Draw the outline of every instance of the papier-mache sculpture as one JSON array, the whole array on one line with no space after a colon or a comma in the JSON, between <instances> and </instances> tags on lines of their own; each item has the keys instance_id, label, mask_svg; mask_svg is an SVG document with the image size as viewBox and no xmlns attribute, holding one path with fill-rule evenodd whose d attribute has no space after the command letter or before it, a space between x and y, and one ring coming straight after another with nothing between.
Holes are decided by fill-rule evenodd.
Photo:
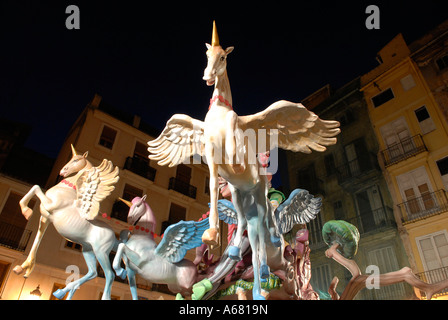
<instances>
[{"instance_id":1,"label":"papier-mache sculpture","mask_svg":"<svg viewBox=\"0 0 448 320\"><path fill-rule=\"evenodd\" d=\"M59 173L64 179L44 193L38 185L33 186L29 192L21 199L20 204L24 216L28 220L32 214L32 210L28 206L29 201L36 195L41 202L40 209L41 215L39 228L29 255L23 264L14 268L15 273L20 274L25 271L24 278L28 277L34 268L38 247L48 225L52 223L60 235L68 240L82 245L82 250L88 269L87 274L81 278L68 284L65 288L57 290L54 294L57 298L62 298L69 292L67 299L71 299L76 290L85 282L97 277L97 260L105 273L106 282L102 299L111 299L111 287L115 277L109 258L110 251L117 248L118 242L111 227L106 223L95 219L99 212L100 202L110 195L119 179L119 169L106 159L97 167L93 166L87 159L88 151L82 155L78 154L72 145L72 157Z\"/></svg>"},{"instance_id":2,"label":"papier-mache sculpture","mask_svg":"<svg viewBox=\"0 0 448 320\"><path fill-rule=\"evenodd\" d=\"M233 46L223 49L220 45L215 22L213 22L212 43L206 45L208 62L203 78L209 87L214 85L213 95L204 122L182 114L173 115L158 138L148 142L149 159L158 161L159 165L175 166L188 161L195 154L205 158L210 172L210 227L205 231L202 239L206 244L218 246L219 232L217 204L218 200L218 174L228 181L238 218L238 229L233 246L229 252L230 257L237 260L241 258L239 247L243 232L247 228L253 253L254 279L269 277L268 257L265 250L267 237L276 246L282 245L274 225L269 225L267 217L270 206L267 198L268 184L266 176L260 174L259 165L256 159L256 154L271 150L276 147L297 152L309 153L313 150L321 152L325 151L327 146L336 144L335 136L340 133L339 122L323 120L300 104L287 101L277 101L263 111L250 116L238 116L233 109L231 91L226 69L228 55L234 50ZM245 210L244 203L250 201L256 203L256 210ZM253 133L253 139L243 139L247 133ZM254 298L264 298L255 293ZM254 291L260 290L254 286Z\"/></svg>"}]
</instances>

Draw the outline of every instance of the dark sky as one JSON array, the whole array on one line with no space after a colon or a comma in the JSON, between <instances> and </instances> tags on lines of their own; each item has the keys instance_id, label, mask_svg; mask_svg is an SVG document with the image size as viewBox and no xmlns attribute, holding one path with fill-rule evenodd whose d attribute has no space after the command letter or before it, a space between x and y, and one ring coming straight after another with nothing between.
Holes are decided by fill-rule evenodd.
<instances>
[{"instance_id":1,"label":"dark sky","mask_svg":"<svg viewBox=\"0 0 448 320\"><path fill-rule=\"evenodd\" d=\"M228 70L235 111L241 115L258 112L277 100L285 99L297 102L328 83L337 88L377 66L375 54L400 31L409 43L448 18L446 1L326 1L252 2L210 1L203 3L192 1L121 1L16 1L1 0L0 7L0 117L32 124L33 130L27 146L52 157L56 156L68 130L95 93L101 94L107 103L139 115L147 122L161 130L173 113L184 113L202 120L205 116L212 91L201 78L206 65L205 42L211 42L212 20L216 20L222 47L235 46L228 59ZM66 6L76 4L80 10L80 30L68 30L65 25ZM376 4L380 10L380 30L369 30L364 26L368 15L364 11L369 4Z\"/></svg>"}]
</instances>

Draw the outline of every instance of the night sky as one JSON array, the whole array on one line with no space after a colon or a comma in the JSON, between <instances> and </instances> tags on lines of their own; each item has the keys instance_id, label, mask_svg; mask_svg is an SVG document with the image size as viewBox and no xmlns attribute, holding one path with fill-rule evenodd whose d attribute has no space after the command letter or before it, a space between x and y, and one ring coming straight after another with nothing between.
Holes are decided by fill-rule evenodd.
<instances>
[{"instance_id":1,"label":"night sky","mask_svg":"<svg viewBox=\"0 0 448 320\"><path fill-rule=\"evenodd\" d=\"M262 110L275 101L283 99L298 102L326 84L336 89L377 66L375 54L400 31L409 44L448 18L446 1L324 1L255 2L251 6L247 2L211 1L203 3L192 1L133 2L91 1L2 1L0 7L0 117L31 124L34 128L26 146L55 158L69 129L96 92L100 94L106 103L139 115L156 129L162 129L169 118L176 113L184 113L201 120L205 117L212 91L201 78L206 64L205 43L211 41L212 21L216 21L222 47L234 46L235 50L228 56L228 73L232 90L234 109L240 115L251 114ZM76 4L80 10L80 30L68 30L64 24L68 16L65 12L67 5ZM368 16L365 11L369 4L376 4L380 10L380 30L368 30L364 24Z\"/></svg>"}]
</instances>

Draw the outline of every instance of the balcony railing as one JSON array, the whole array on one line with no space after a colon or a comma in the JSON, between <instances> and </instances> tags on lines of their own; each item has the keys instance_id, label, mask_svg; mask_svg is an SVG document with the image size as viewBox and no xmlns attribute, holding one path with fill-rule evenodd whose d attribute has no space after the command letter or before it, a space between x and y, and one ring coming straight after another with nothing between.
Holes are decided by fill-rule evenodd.
<instances>
[{"instance_id":1,"label":"balcony railing","mask_svg":"<svg viewBox=\"0 0 448 320\"><path fill-rule=\"evenodd\" d=\"M31 230L27 230L23 228L12 225L4 222L0 222L0 245L19 251L23 252L26 248L32 233Z\"/></svg>"},{"instance_id":2,"label":"balcony railing","mask_svg":"<svg viewBox=\"0 0 448 320\"><path fill-rule=\"evenodd\" d=\"M149 165L149 161L147 161L144 159L137 157L127 157L123 168L131 171L132 172L149 180L154 181L156 173L157 170Z\"/></svg>"},{"instance_id":3,"label":"balcony railing","mask_svg":"<svg viewBox=\"0 0 448 320\"><path fill-rule=\"evenodd\" d=\"M409 200L398 205L400 209L402 217L402 222L409 222L415 220L421 219L431 215L441 213L448 210L448 200L447 193L444 189L434 192L430 192L423 194L419 197Z\"/></svg>"},{"instance_id":4,"label":"balcony railing","mask_svg":"<svg viewBox=\"0 0 448 320\"><path fill-rule=\"evenodd\" d=\"M443 267L441 268L440 268L416 274L417 277L421 280L427 283L432 284L437 283L446 279L448 279L448 267ZM447 295L448 293L448 288L446 288L442 291L437 293L432 297L442 296L443 295ZM425 297L425 295L424 291L420 291L422 296Z\"/></svg>"},{"instance_id":5,"label":"balcony railing","mask_svg":"<svg viewBox=\"0 0 448 320\"><path fill-rule=\"evenodd\" d=\"M427 149L421 135L417 135L412 137L403 140L390 146L386 149L380 152L386 167L397 163L405 160L419 153L427 151Z\"/></svg>"},{"instance_id":6,"label":"balcony railing","mask_svg":"<svg viewBox=\"0 0 448 320\"><path fill-rule=\"evenodd\" d=\"M372 154L368 153L364 155L359 155L359 157L340 166L337 169L338 182L341 184L346 183L351 181L355 178L359 178L373 170L378 169L377 163Z\"/></svg>"},{"instance_id":7,"label":"balcony railing","mask_svg":"<svg viewBox=\"0 0 448 320\"><path fill-rule=\"evenodd\" d=\"M173 177L169 179L169 185L168 189L170 189L174 190L191 198L196 199L196 194L197 188L181 180L174 177Z\"/></svg>"},{"instance_id":8,"label":"balcony railing","mask_svg":"<svg viewBox=\"0 0 448 320\"><path fill-rule=\"evenodd\" d=\"M361 234L367 233L373 231L379 230L379 229L391 227L395 227L396 225L393 215L393 210L389 207L382 207L377 209L369 211L365 211L360 214L352 218L342 219L356 226L360 233Z\"/></svg>"}]
</instances>

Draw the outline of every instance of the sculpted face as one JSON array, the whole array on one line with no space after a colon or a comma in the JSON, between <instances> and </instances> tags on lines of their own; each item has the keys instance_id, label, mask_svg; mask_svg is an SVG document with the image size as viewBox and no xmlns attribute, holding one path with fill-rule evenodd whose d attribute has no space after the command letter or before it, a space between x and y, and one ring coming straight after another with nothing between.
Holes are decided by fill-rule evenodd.
<instances>
[{"instance_id":1,"label":"sculpted face","mask_svg":"<svg viewBox=\"0 0 448 320\"><path fill-rule=\"evenodd\" d=\"M206 44L208 49L206 53L208 61L207 67L204 71L203 81L204 79L209 87L215 84L216 77L223 75L226 69L227 62L226 64L227 55L233 51L234 47L228 47L227 49L223 50L221 46L211 46L210 44Z\"/></svg>"},{"instance_id":2,"label":"sculpted face","mask_svg":"<svg viewBox=\"0 0 448 320\"><path fill-rule=\"evenodd\" d=\"M70 161L61 169L60 174L61 176L65 178L73 174L78 172L84 168L85 168L87 164L87 160L86 159L88 155L88 152L86 152L82 155L78 155L72 145L72 157Z\"/></svg>"}]
</instances>

